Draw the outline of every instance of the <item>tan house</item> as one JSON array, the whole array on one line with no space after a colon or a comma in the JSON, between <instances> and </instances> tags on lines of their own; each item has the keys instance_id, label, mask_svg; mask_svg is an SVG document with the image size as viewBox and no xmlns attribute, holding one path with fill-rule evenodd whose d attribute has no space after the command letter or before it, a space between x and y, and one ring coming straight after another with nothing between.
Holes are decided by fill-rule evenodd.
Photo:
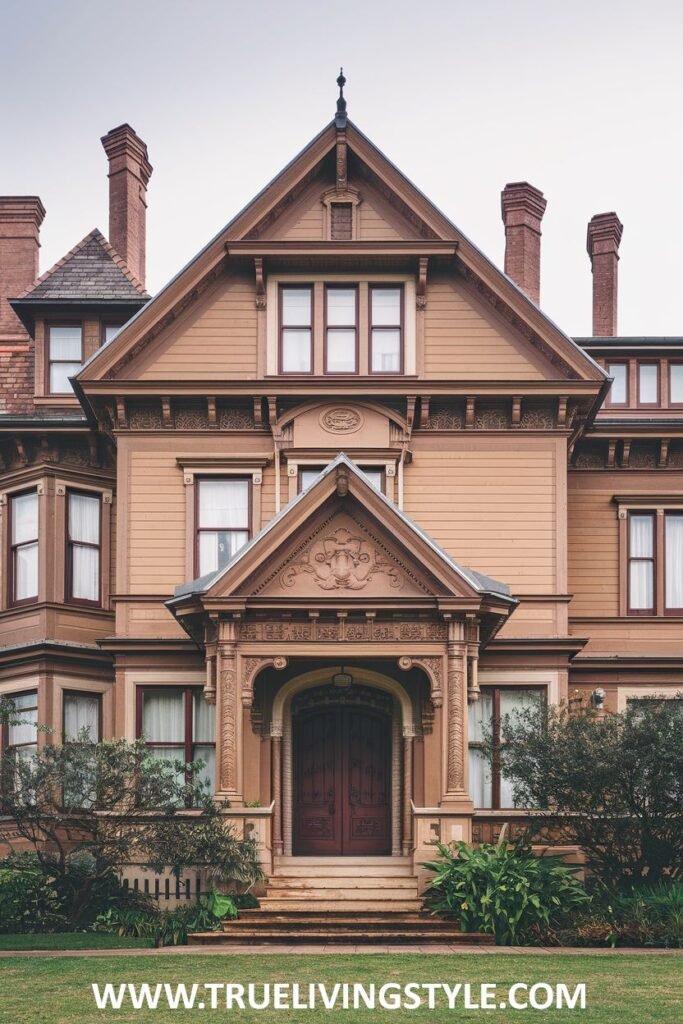
<instances>
[{"instance_id":1,"label":"tan house","mask_svg":"<svg viewBox=\"0 0 683 1024\"><path fill-rule=\"evenodd\" d=\"M611 710L652 692L671 695L683 685L683 339L616 337L617 262L622 226L614 213L594 217L587 230L594 285L594 337L573 340L543 314L539 301L542 193L524 182L507 185L501 196L506 238L505 273L491 263L348 119L341 95L336 116L154 299L144 291L146 189L152 170L145 145L127 124L105 135L110 187L109 243L96 229L38 280L38 231L45 211L37 197L0 198L1 513L0 694L14 696L26 715L70 737L85 725L100 737L143 735L159 755L204 759L207 778L230 818L259 842L273 909L316 897L300 883L323 861L341 900L368 874L384 881L383 905L414 908L419 867L434 839L491 840L505 821L523 820L506 779L485 763L478 747L485 721L534 700L562 701L576 691ZM7 728L3 743L28 753L44 736L29 724Z\"/></svg>"}]
</instances>

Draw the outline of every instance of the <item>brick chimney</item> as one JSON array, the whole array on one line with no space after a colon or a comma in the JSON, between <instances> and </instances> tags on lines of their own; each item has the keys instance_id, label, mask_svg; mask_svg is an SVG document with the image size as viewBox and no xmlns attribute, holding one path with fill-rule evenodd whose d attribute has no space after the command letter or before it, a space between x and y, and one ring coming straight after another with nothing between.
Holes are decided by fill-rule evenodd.
<instances>
[{"instance_id":1,"label":"brick chimney","mask_svg":"<svg viewBox=\"0 0 683 1024\"><path fill-rule=\"evenodd\" d=\"M39 231L46 212L39 196L1 196L0 201L0 341L26 340L26 332L9 304L7 299L17 297L30 287L39 275Z\"/></svg>"},{"instance_id":2,"label":"brick chimney","mask_svg":"<svg viewBox=\"0 0 683 1024\"><path fill-rule=\"evenodd\" d=\"M594 215L587 226L587 249L591 262L593 278L593 305L592 324L594 336L614 337L617 333L618 250L623 232L623 226L615 212Z\"/></svg>"},{"instance_id":3,"label":"brick chimney","mask_svg":"<svg viewBox=\"0 0 683 1024\"><path fill-rule=\"evenodd\" d=\"M145 280L146 230L146 190L153 168L149 162L146 145L129 124L123 124L108 132L101 140L109 161L109 242L123 259L134 276L144 285Z\"/></svg>"},{"instance_id":4,"label":"brick chimney","mask_svg":"<svg viewBox=\"0 0 683 1024\"><path fill-rule=\"evenodd\" d=\"M542 192L527 182L507 183L501 194L501 210L506 239L504 268L506 273L528 296L534 303L539 304L540 290L540 253L541 223L547 204Z\"/></svg>"}]
</instances>

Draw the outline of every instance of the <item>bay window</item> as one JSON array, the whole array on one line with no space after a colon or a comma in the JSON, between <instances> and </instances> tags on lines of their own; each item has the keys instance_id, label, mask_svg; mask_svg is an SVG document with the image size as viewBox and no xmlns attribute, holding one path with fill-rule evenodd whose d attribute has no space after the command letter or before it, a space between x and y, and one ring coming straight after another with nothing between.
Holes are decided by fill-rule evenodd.
<instances>
[{"instance_id":1,"label":"bay window","mask_svg":"<svg viewBox=\"0 0 683 1024\"><path fill-rule=\"evenodd\" d=\"M37 689L17 694L8 694L8 699L12 701L14 708L11 723L7 723L4 727L3 745L6 752L13 755L17 758L29 758L37 752L37 734L38 698Z\"/></svg>"},{"instance_id":2,"label":"bay window","mask_svg":"<svg viewBox=\"0 0 683 1024\"><path fill-rule=\"evenodd\" d=\"M84 739L88 742L96 743L101 740L101 695L96 693L65 691L63 699L63 734L65 742L72 742Z\"/></svg>"},{"instance_id":3,"label":"bay window","mask_svg":"<svg viewBox=\"0 0 683 1024\"><path fill-rule=\"evenodd\" d=\"M47 391L51 394L73 394L69 378L80 371L83 359L82 328L81 324L73 325L53 325L47 327Z\"/></svg>"},{"instance_id":4,"label":"bay window","mask_svg":"<svg viewBox=\"0 0 683 1024\"><path fill-rule=\"evenodd\" d=\"M38 522L39 506L37 489L10 496L9 503L9 536L10 540L9 557L9 601L13 604L34 600L38 598L38 552L39 548L38 533Z\"/></svg>"},{"instance_id":5,"label":"bay window","mask_svg":"<svg viewBox=\"0 0 683 1024\"><path fill-rule=\"evenodd\" d=\"M401 286L370 285L370 372L375 373L401 373L403 360L403 290Z\"/></svg>"},{"instance_id":6,"label":"bay window","mask_svg":"<svg viewBox=\"0 0 683 1024\"><path fill-rule=\"evenodd\" d=\"M482 687L479 702L468 704L469 754L469 779L470 793L476 808L489 809L503 809L515 807L511 782L502 770L499 753L502 742L502 723L506 716L514 716L530 708L538 707L544 698L544 690L540 688L501 687ZM492 759L484 749L484 743L492 739L493 753Z\"/></svg>"},{"instance_id":7,"label":"bay window","mask_svg":"<svg viewBox=\"0 0 683 1024\"><path fill-rule=\"evenodd\" d=\"M312 372L313 352L313 288L309 286L280 286L280 372L290 374L306 374Z\"/></svg>"},{"instance_id":8,"label":"bay window","mask_svg":"<svg viewBox=\"0 0 683 1024\"><path fill-rule=\"evenodd\" d=\"M215 478L202 478L197 480L196 495L197 506L196 513L196 572L199 577L222 569L250 538L250 480L236 477Z\"/></svg>"},{"instance_id":9,"label":"bay window","mask_svg":"<svg viewBox=\"0 0 683 1024\"><path fill-rule=\"evenodd\" d=\"M179 761L186 765L192 762L201 760L205 764L194 781L208 783L209 793L215 790L215 706L205 702L201 687L176 687L139 687L137 697L137 735L144 740L151 756L161 759Z\"/></svg>"},{"instance_id":10,"label":"bay window","mask_svg":"<svg viewBox=\"0 0 683 1024\"><path fill-rule=\"evenodd\" d=\"M358 289L354 286L334 286L328 285L325 289L325 372L329 374L347 373L354 374L358 372Z\"/></svg>"},{"instance_id":11,"label":"bay window","mask_svg":"<svg viewBox=\"0 0 683 1024\"><path fill-rule=\"evenodd\" d=\"M66 574L67 600L100 605L101 552L101 496L74 491L67 491L67 557Z\"/></svg>"}]
</instances>

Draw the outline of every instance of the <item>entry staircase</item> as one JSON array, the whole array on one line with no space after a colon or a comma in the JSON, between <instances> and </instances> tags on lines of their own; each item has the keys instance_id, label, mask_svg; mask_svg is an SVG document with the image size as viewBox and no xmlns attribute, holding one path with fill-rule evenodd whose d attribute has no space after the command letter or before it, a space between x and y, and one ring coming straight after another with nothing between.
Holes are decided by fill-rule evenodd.
<instances>
[{"instance_id":1,"label":"entry staircase","mask_svg":"<svg viewBox=\"0 0 683 1024\"><path fill-rule=\"evenodd\" d=\"M448 944L490 943L493 937L460 932L457 922L436 917L423 911L410 857L310 857L276 857L274 873L269 880L258 909L242 911L238 920L224 922L222 932L197 933L189 936L190 944L370 944L374 945L439 943Z\"/></svg>"}]
</instances>

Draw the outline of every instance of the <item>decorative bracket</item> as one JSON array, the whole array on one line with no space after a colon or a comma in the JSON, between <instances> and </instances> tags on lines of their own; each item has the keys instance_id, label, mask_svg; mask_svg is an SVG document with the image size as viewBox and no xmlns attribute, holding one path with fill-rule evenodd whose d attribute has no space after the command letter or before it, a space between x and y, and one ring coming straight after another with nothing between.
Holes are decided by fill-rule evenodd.
<instances>
[{"instance_id":1,"label":"decorative bracket","mask_svg":"<svg viewBox=\"0 0 683 1024\"><path fill-rule=\"evenodd\" d=\"M266 310L266 291L264 277L263 257L255 257L254 260L256 284L255 305L257 310Z\"/></svg>"},{"instance_id":2,"label":"decorative bracket","mask_svg":"<svg viewBox=\"0 0 683 1024\"><path fill-rule=\"evenodd\" d=\"M427 303L427 298L426 291L427 287L428 257L419 257L419 266L416 299L416 308L419 310L425 310Z\"/></svg>"}]
</instances>

